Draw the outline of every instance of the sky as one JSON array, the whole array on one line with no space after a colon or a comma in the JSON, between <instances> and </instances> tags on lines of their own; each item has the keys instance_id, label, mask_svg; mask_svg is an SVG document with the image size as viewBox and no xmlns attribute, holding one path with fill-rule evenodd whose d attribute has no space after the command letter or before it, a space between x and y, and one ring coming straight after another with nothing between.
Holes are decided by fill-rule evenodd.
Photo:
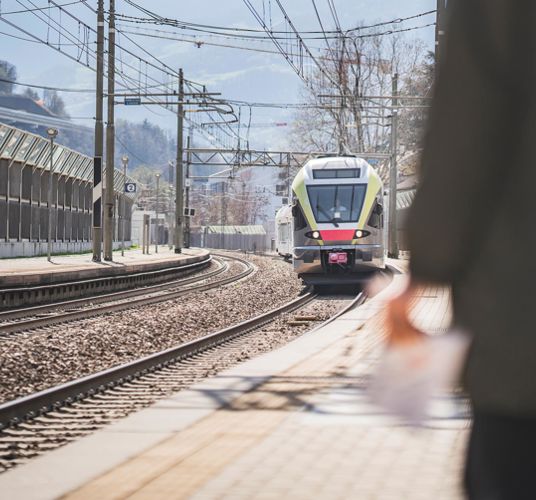
<instances>
[{"instance_id":1,"label":"sky","mask_svg":"<svg viewBox=\"0 0 536 500\"><path fill-rule=\"evenodd\" d=\"M186 78L207 85L209 91L220 92L224 98L260 102L298 102L303 83L281 55L204 45L199 46L181 41L142 37L131 33L146 29L171 31L168 27L135 24L118 21L119 29L130 32L128 36L141 45L142 49L135 47L119 33L119 43L145 58L150 59L141 49L147 50L171 68L183 68ZM87 61L87 49L69 46L67 40L48 28L43 20L68 26L72 33L82 39L87 38L91 49L91 36L86 37L84 27L67 15L72 14L93 26L97 23L92 11L80 3L66 6L60 18L58 9L29 13L9 14L14 11L48 5L47 0L0 0L0 17L24 29L26 34L4 22L0 22L0 57L16 65L20 82L66 88L91 89L95 87L95 73L76 60ZM194 2L181 0L137 0L137 3L166 18L208 25L259 29L259 25L243 0L198 0ZM415 15L435 8L436 0L334 0L342 29ZM116 109L116 117L136 121L147 119L174 134L176 126L176 116L157 106L138 107L118 105ZM299 31L320 29L311 0L280 0L287 14ZM62 93L69 114L81 123L92 127L95 110L95 102L93 93ZM250 130L250 142L252 147L276 150L285 148L289 127L255 127ZM292 110L264 109L253 109L252 123L260 124L278 122L289 123L293 116ZM283 18L275 0L250 0L256 9L268 20L271 16L274 30L283 25ZM251 42L213 37L200 33L198 40L270 50L276 50L271 42ZM334 22L326 0L315 0L325 29L334 29ZM428 49L433 50L434 27L411 31L409 37L423 39ZM139 62L135 57L124 54L117 64L134 76L134 71L125 67L128 63L146 73L144 64ZM116 12L132 16L144 16L124 0L116 0ZM402 27L422 26L434 21L434 14L405 22ZM32 34L48 41L50 46L14 38L10 34L31 40ZM50 47L58 43L73 55L74 61ZM322 40L311 40L306 43L314 50L325 45ZM242 108L243 118L249 117L249 108ZM185 31L175 30L173 37L181 37ZM71 3L75 0L54 0L61 4ZM160 77L161 73L148 71L150 76ZM96 7L96 0L88 0L89 6Z\"/></svg>"}]
</instances>

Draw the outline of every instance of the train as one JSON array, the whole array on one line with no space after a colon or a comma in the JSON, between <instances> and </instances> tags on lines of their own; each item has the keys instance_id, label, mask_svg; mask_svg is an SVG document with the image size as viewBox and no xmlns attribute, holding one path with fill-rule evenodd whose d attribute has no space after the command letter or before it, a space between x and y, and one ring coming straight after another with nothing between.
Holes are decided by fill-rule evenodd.
<instances>
[{"instance_id":1,"label":"train","mask_svg":"<svg viewBox=\"0 0 536 500\"><path fill-rule=\"evenodd\" d=\"M293 246L293 226L292 205L285 205L278 210L275 217L276 225L276 252L287 261L292 260Z\"/></svg>"},{"instance_id":2,"label":"train","mask_svg":"<svg viewBox=\"0 0 536 500\"><path fill-rule=\"evenodd\" d=\"M292 203L281 208L276 215L276 251L286 259L292 260L295 271L305 284L317 286L347 283L361 283L369 279L372 273L385 268L384 203L384 191L381 179L373 167L363 159L353 155L325 155L309 160L298 172L292 184Z\"/></svg>"}]
</instances>

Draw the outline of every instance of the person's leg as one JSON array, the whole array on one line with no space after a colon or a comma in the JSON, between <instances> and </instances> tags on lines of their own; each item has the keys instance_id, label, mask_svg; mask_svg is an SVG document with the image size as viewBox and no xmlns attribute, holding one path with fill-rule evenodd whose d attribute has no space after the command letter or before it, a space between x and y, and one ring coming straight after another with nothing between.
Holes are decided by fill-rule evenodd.
<instances>
[{"instance_id":1,"label":"person's leg","mask_svg":"<svg viewBox=\"0 0 536 500\"><path fill-rule=\"evenodd\" d=\"M468 450L465 477L465 486L468 498L472 500L536 500L536 419L504 417L475 412Z\"/></svg>"}]
</instances>

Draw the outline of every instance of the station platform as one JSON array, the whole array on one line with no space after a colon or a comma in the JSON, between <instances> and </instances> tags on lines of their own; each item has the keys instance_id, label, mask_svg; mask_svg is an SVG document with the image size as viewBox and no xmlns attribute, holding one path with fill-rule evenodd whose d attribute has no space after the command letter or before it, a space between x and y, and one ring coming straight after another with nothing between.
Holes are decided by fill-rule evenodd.
<instances>
[{"instance_id":1,"label":"station platform","mask_svg":"<svg viewBox=\"0 0 536 500\"><path fill-rule=\"evenodd\" d=\"M182 254L177 254L166 245L159 246L158 253L155 253L153 244L149 254L143 254L141 249L126 249L123 257L120 250L113 251L113 261L92 262L92 253L52 256L52 262L47 262L47 256L0 259L0 286L3 287L57 283L67 281L130 274L137 272L157 270L162 268L179 266L197 262L206 258L209 252L203 249L183 249Z\"/></svg>"},{"instance_id":2,"label":"station platform","mask_svg":"<svg viewBox=\"0 0 536 500\"><path fill-rule=\"evenodd\" d=\"M415 499L454 500L462 497L460 480L465 444L470 420L465 403L452 398L420 429L408 427L370 404L365 393L367 381L382 349L383 328L381 314L390 287L361 306L277 350L241 364L69 445L54 451L0 476L0 494L1 498L42 499L220 499ZM450 315L449 293L442 289L429 288L423 292L415 308L415 319L419 326L432 333L448 327ZM404 277L395 275L393 284Z\"/></svg>"}]
</instances>

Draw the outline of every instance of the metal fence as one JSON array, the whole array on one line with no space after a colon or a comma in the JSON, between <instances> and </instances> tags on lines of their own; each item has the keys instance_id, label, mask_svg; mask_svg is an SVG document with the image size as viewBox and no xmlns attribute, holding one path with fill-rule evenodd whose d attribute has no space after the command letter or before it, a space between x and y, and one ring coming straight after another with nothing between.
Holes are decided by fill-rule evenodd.
<instances>
[{"instance_id":1,"label":"metal fence","mask_svg":"<svg viewBox=\"0 0 536 500\"><path fill-rule=\"evenodd\" d=\"M0 123L0 256L9 256L35 254L41 253L39 245L26 245L30 243L38 243L48 240L48 209L52 210L52 238L54 242L67 243L58 247L64 250L88 248L91 241L92 209L92 193L93 159L55 143L52 158L53 168L52 179L50 172L50 141L37 135ZM123 194L123 187L127 178L117 169L114 178L115 201L114 228L114 239L120 240L123 226L125 233L125 240L130 240L131 214L133 195ZM52 204L48 207L48 188L50 178L52 182ZM69 243L87 243L87 245L69 245ZM117 222L124 217L124 223Z\"/></svg>"},{"instance_id":2,"label":"metal fence","mask_svg":"<svg viewBox=\"0 0 536 500\"><path fill-rule=\"evenodd\" d=\"M205 226L200 228L196 228L192 231L190 245L196 247L233 250L256 251L266 251L269 247L266 232L262 225L236 226L216 226Z\"/></svg>"}]
</instances>

